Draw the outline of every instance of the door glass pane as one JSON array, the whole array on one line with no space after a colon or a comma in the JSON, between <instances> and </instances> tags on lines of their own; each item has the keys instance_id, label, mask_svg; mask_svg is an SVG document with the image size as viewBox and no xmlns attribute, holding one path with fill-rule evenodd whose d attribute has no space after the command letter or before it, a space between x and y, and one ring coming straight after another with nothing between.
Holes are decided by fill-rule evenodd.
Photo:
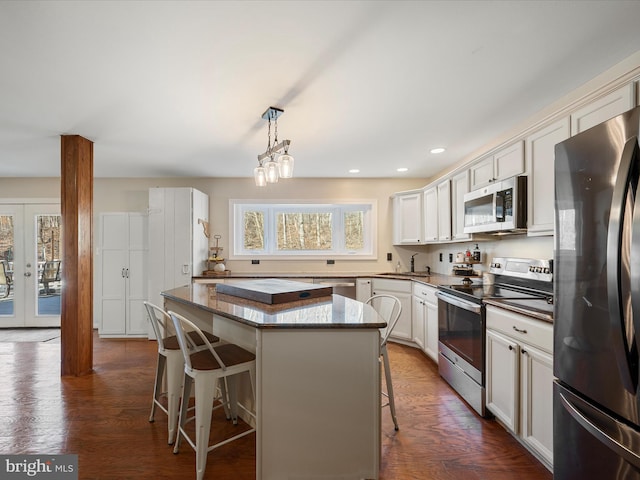
<instances>
[{"instance_id":1,"label":"door glass pane","mask_svg":"<svg viewBox=\"0 0 640 480\"><path fill-rule=\"evenodd\" d=\"M61 248L62 244L61 233L61 215L36 215L37 235L38 289L37 315L61 315L61 271L62 267L61 258Z\"/></svg>"},{"instance_id":2,"label":"door glass pane","mask_svg":"<svg viewBox=\"0 0 640 480\"><path fill-rule=\"evenodd\" d=\"M0 315L14 315L14 309L13 269L14 241L14 220L12 215L0 215Z\"/></svg>"}]
</instances>

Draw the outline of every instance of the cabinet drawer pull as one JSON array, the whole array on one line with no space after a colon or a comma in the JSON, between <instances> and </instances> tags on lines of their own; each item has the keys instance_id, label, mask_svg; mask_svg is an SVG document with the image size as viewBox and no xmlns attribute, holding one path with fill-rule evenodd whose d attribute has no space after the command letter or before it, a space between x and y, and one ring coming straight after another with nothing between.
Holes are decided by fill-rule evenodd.
<instances>
[{"instance_id":1,"label":"cabinet drawer pull","mask_svg":"<svg viewBox=\"0 0 640 480\"><path fill-rule=\"evenodd\" d=\"M527 330L522 329L518 329L514 324L513 328L516 332L520 333L527 334Z\"/></svg>"}]
</instances>

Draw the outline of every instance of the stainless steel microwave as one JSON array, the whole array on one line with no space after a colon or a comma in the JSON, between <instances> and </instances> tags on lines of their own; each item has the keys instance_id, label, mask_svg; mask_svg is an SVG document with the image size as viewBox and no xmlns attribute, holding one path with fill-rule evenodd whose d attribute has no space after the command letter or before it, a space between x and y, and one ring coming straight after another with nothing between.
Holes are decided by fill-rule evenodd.
<instances>
[{"instance_id":1,"label":"stainless steel microwave","mask_svg":"<svg viewBox=\"0 0 640 480\"><path fill-rule=\"evenodd\" d=\"M516 176L470 192L464 195L464 233L520 233L526 231L527 221L527 176Z\"/></svg>"}]
</instances>

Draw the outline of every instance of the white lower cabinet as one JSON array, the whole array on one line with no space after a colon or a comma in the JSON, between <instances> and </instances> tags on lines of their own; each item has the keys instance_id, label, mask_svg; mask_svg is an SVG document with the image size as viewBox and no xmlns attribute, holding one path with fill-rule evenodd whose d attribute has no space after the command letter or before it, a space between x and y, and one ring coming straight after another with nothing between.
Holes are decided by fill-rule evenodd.
<instances>
[{"instance_id":1,"label":"white lower cabinet","mask_svg":"<svg viewBox=\"0 0 640 480\"><path fill-rule=\"evenodd\" d=\"M436 288L417 282L413 282L413 305L412 316L413 342L419 346L425 353L437 363L438 359L438 320L437 297L435 296Z\"/></svg>"},{"instance_id":2,"label":"white lower cabinet","mask_svg":"<svg viewBox=\"0 0 640 480\"><path fill-rule=\"evenodd\" d=\"M553 328L552 324L494 306L488 305L486 310L487 332L487 351L486 404L488 409L510 430L552 471L553 465L553 400L552 396L553 378Z\"/></svg>"},{"instance_id":3,"label":"white lower cabinet","mask_svg":"<svg viewBox=\"0 0 640 480\"><path fill-rule=\"evenodd\" d=\"M412 326L412 284L411 280L402 280L392 279L374 278L372 281L372 295L385 294L393 295L399 299L401 303L402 309L401 315L389 338L411 342L413 341Z\"/></svg>"}]
</instances>

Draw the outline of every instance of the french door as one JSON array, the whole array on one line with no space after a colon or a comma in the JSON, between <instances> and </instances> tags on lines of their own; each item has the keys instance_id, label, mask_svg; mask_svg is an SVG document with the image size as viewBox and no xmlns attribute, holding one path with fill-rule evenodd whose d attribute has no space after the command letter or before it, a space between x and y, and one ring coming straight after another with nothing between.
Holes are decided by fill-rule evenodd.
<instances>
[{"instance_id":1,"label":"french door","mask_svg":"<svg viewBox=\"0 0 640 480\"><path fill-rule=\"evenodd\" d=\"M62 277L62 238L60 204L37 204L0 204L0 327L60 327L60 320Z\"/></svg>"}]
</instances>

